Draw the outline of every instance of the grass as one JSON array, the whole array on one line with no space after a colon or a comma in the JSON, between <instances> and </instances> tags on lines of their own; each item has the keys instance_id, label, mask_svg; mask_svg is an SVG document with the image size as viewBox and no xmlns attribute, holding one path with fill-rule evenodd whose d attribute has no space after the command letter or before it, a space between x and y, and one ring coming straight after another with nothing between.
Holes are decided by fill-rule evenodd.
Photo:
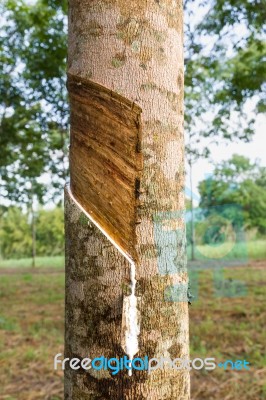
<instances>
[{"instance_id":1,"label":"grass","mask_svg":"<svg viewBox=\"0 0 266 400\"><path fill-rule=\"evenodd\" d=\"M235 260L245 261L250 260L257 260L266 259L266 240L257 240L248 242L234 243L226 242L220 245L195 245L195 253L196 259L200 260L205 261L209 259L216 260L234 261ZM188 246L187 250L188 258L189 260L191 257L191 246Z\"/></svg>"},{"instance_id":2,"label":"grass","mask_svg":"<svg viewBox=\"0 0 266 400\"><path fill-rule=\"evenodd\" d=\"M242 281L246 288L246 295L230 298L217 296L222 293L216 288L225 281L215 282L212 270L204 270L199 272L199 298L190 305L190 337L191 359L199 357L215 357L217 361L245 359L250 363L251 371L236 371L217 369L213 371L191 371L192 400L234 400L240 397L240 392L246 400L261 400L266 398L266 384L265 380L266 362L265 349L266 337L265 324L266 316L265 305L266 261L257 261L243 267L225 268L223 277L227 282ZM58 271L51 274L44 270L38 274L26 272L17 274L5 272L0 278L0 400L7 400L63 400L63 378L62 371L53 371L53 358L55 354L63 352L64 298L64 274Z\"/></svg>"},{"instance_id":3,"label":"grass","mask_svg":"<svg viewBox=\"0 0 266 400\"><path fill-rule=\"evenodd\" d=\"M234 260L243 260L241 261L266 259L266 240L259 240L255 241L252 241L242 244L235 245L231 243L226 243L221 246L196 246L196 259L204 261L208 259L227 260L229 261ZM64 268L64 256L55 256L51 257L36 257L36 268ZM16 259L0 260L0 268L32 268L32 258L22 258L20 259ZM191 247L188 245L187 253L189 259L191 254Z\"/></svg>"},{"instance_id":4,"label":"grass","mask_svg":"<svg viewBox=\"0 0 266 400\"><path fill-rule=\"evenodd\" d=\"M208 373L192 370L192 400L216 400L221 399L234 400L239 398L239 387L244 395L245 400L256 400L265 399L266 393L265 379L266 363L265 349L266 337L266 332L264 327L266 318L265 304L266 262L260 261L244 267L224 269L224 278L228 282L241 281L246 288L246 295L234 297L217 296L217 292L212 270L200 271L199 293L198 300L193 303L190 309L190 340L191 358L203 357L215 357L218 362L223 362L229 359L236 360L247 360L250 364L250 371L237 371L217 369Z\"/></svg>"},{"instance_id":5,"label":"grass","mask_svg":"<svg viewBox=\"0 0 266 400\"><path fill-rule=\"evenodd\" d=\"M36 257L36 267L39 268L64 268L64 256L55 256L51 257ZM22 258L20 259L16 259L0 260L0 268L31 268L32 266L32 258Z\"/></svg>"},{"instance_id":6,"label":"grass","mask_svg":"<svg viewBox=\"0 0 266 400\"><path fill-rule=\"evenodd\" d=\"M0 400L12 399L19 400L63 399L63 372L53 370L53 358L56 353L63 352L64 303L64 273L42 274L22 274L17 275L13 274L1 276L0 285Z\"/></svg>"},{"instance_id":7,"label":"grass","mask_svg":"<svg viewBox=\"0 0 266 400\"><path fill-rule=\"evenodd\" d=\"M249 258L252 259L266 259L266 241L264 240L258 240L256 241L252 241L247 243L248 255Z\"/></svg>"}]
</instances>

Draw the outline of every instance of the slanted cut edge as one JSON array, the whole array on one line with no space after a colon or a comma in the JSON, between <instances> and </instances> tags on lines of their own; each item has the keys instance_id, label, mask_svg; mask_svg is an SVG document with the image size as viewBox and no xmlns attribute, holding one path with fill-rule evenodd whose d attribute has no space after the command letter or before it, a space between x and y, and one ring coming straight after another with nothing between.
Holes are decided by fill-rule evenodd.
<instances>
[{"instance_id":1,"label":"slanted cut edge","mask_svg":"<svg viewBox=\"0 0 266 400\"><path fill-rule=\"evenodd\" d=\"M138 223L139 185L143 168L143 161L141 149L141 125L140 120L141 108L137 105L121 95L85 78L68 74L68 80L67 85L69 93L71 109L70 162L70 183L71 193L83 208L104 230L113 243L116 243L125 254L130 254L130 258L137 261L136 242L136 224Z\"/></svg>"},{"instance_id":2,"label":"slanted cut edge","mask_svg":"<svg viewBox=\"0 0 266 400\"><path fill-rule=\"evenodd\" d=\"M69 196L80 210L84 213L89 220L100 230L103 234L115 247L128 261L131 265L133 264L135 265L134 261L131 256L122 249L115 241L105 230L84 208L78 201L73 194L70 187L66 184L66 191L68 192Z\"/></svg>"},{"instance_id":3,"label":"slanted cut edge","mask_svg":"<svg viewBox=\"0 0 266 400\"><path fill-rule=\"evenodd\" d=\"M70 187L66 186L65 190L66 190L69 196L74 203L87 217L102 233L114 246L127 260L130 264L130 270L131 292L130 296L124 297L123 302L122 320L121 335L121 346L125 352L129 357L132 361L135 355L139 350L138 343L138 338L140 331L140 314L138 308L138 303L140 303L140 298L135 296L136 280L136 266L134 261L129 254L126 253L108 234L104 229L83 207L76 199L71 191ZM129 376L132 376L132 368L129 372Z\"/></svg>"},{"instance_id":4,"label":"slanted cut edge","mask_svg":"<svg viewBox=\"0 0 266 400\"><path fill-rule=\"evenodd\" d=\"M121 241L117 242L115 229L110 234L110 222L106 217L108 232L101 222L105 220L97 221L92 210L89 212L92 206L87 198L85 205L81 203L72 190L72 178L70 181L70 186L66 186L67 193L74 203L114 246L127 260L130 265L131 294L123 299L123 311L121 333L121 346L132 361L138 350L138 336L140 332L140 314L137 306L140 299L136 297L135 293L136 283L136 270L137 254L135 250L136 242L136 226L138 219L137 210L139 202L139 185L143 163L141 151L141 137L140 120L141 108L134 103L120 95L98 84L83 78L68 74L68 87L70 98L72 93L71 86L77 90L77 86L82 86L81 94L76 92L76 96L84 99L84 89L89 99L90 97L90 89L95 102L92 106L101 107L101 101L106 108L111 98L112 106L118 107L114 110L116 118L122 115L124 126L126 126L125 133L129 130L133 135L133 145L135 146L127 159L125 154L119 154L124 163L129 163L133 177L130 182L127 188L129 193L127 200L131 200L134 205L134 211L132 215L132 221L128 221L133 226L131 239L134 246L121 246ZM126 117L130 111L131 117L127 122ZM132 376L132 370L130 370L128 375ZM88 146L88 142L84 142L84 146ZM128 142L132 147L132 142ZM123 170L118 170L118 174ZM131 139L126 137L125 140ZM113 208L111 212L116 210Z\"/></svg>"}]
</instances>

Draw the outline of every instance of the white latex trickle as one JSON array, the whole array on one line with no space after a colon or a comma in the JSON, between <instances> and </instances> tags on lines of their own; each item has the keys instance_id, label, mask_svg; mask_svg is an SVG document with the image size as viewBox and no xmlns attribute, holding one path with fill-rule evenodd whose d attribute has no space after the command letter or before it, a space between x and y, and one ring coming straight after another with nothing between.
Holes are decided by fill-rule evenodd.
<instances>
[{"instance_id":1,"label":"white latex trickle","mask_svg":"<svg viewBox=\"0 0 266 400\"><path fill-rule=\"evenodd\" d=\"M134 262L130 262L130 267L131 292L129 298L129 306L127 318L128 324L128 328L126 331L126 352L132 362L134 356L138 351L138 342L139 328L138 324L137 305L137 298L135 295L136 280L135 277L135 266ZM132 374L132 368L129 372L129 376L133 375Z\"/></svg>"},{"instance_id":2,"label":"white latex trickle","mask_svg":"<svg viewBox=\"0 0 266 400\"><path fill-rule=\"evenodd\" d=\"M129 297L129 306L127 310L126 320L127 320L126 327L127 325L126 334L126 353L131 361L135 355L138 351L138 340L139 330L137 312L137 298L135 295L136 282L135 275L136 270L134 261L132 259L106 232L95 220L82 206L75 198L69 187L68 189L69 195L74 202L82 211L94 225L96 225L98 228L104 235L130 263L130 273L131 289L131 293ZM132 370L129 370L129 376L133 375L132 374Z\"/></svg>"}]
</instances>

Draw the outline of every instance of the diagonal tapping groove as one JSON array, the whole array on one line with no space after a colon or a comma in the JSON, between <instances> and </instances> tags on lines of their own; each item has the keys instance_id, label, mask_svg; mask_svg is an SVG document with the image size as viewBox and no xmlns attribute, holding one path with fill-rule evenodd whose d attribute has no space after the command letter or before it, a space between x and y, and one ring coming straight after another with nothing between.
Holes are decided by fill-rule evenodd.
<instances>
[{"instance_id":1,"label":"diagonal tapping groove","mask_svg":"<svg viewBox=\"0 0 266 400\"><path fill-rule=\"evenodd\" d=\"M87 79L68 74L67 86L69 94L71 113L70 164L70 186L72 194L82 206L103 228L107 233L121 248L131 258L136 261L136 226L138 219L139 192L138 192L143 162L141 148L141 125L140 120L141 108L122 96L102 86Z\"/></svg>"},{"instance_id":2,"label":"diagonal tapping groove","mask_svg":"<svg viewBox=\"0 0 266 400\"><path fill-rule=\"evenodd\" d=\"M143 166L141 147L141 108L122 96L90 80L73 75L68 73L67 87L69 94L71 114L70 157L70 188L68 188L69 195L76 204L122 254L130 262L131 295L124 298L122 332L122 347L131 360L138 351L139 317L135 293L136 281L135 275L136 265L138 261L136 249L136 227L140 220L138 213L138 209L140 205L140 183Z\"/></svg>"}]
</instances>

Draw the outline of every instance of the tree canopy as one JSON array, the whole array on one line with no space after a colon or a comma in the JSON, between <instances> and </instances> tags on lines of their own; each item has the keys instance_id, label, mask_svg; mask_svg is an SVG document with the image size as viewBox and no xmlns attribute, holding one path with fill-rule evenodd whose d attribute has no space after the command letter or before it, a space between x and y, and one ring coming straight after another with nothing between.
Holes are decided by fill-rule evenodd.
<instances>
[{"instance_id":1,"label":"tree canopy","mask_svg":"<svg viewBox=\"0 0 266 400\"><path fill-rule=\"evenodd\" d=\"M212 207L236 205L240 206L243 214L243 220L244 224L247 229L256 228L260 234L266 234L266 222L265 218L266 212L266 167L262 167L258 162L252 163L248 158L235 154L232 158L217 165L212 176L199 183L199 191L201 196L200 207L207 211L207 215L212 213Z\"/></svg>"},{"instance_id":2,"label":"tree canopy","mask_svg":"<svg viewBox=\"0 0 266 400\"><path fill-rule=\"evenodd\" d=\"M0 7L1 14L0 45L0 137L1 154L0 168L2 195L19 203L27 202L32 192L42 202L45 198L45 194L51 193L51 186L47 185L47 178L44 183L41 178L44 174L49 177L54 189L60 188L66 175L66 162L65 158L67 142L68 116L68 108L66 96L65 81L66 41L66 1L41 0L31 3L21 0L6 0Z\"/></svg>"},{"instance_id":3,"label":"tree canopy","mask_svg":"<svg viewBox=\"0 0 266 400\"><path fill-rule=\"evenodd\" d=\"M1 244L0 249L0 258L11 258L32 257L32 237L30 215L24 212L18 206L11 206L1 210L0 239ZM48 256L63 255L64 249L64 217L62 207L57 207L51 210L47 210L40 208L35 212L36 226L36 252L38 256Z\"/></svg>"},{"instance_id":4,"label":"tree canopy","mask_svg":"<svg viewBox=\"0 0 266 400\"><path fill-rule=\"evenodd\" d=\"M194 1L188 0L184 3L186 7L185 44L186 55L185 64L185 100L186 110L185 117L188 140L187 151L192 159L197 159L199 155L207 156L209 152L208 148L199 148L203 138L208 138L210 142L218 142L222 140L239 140L250 141L254 132L254 118L257 113L265 111L266 101L265 89L266 81L266 44L265 40L266 24L266 0L218 0Z\"/></svg>"},{"instance_id":5,"label":"tree canopy","mask_svg":"<svg viewBox=\"0 0 266 400\"><path fill-rule=\"evenodd\" d=\"M38 0L29 2L25 0L4 0L1 5L0 52L0 138L1 153L0 169L2 196L19 203L28 201L33 192L41 202L47 200L47 195L55 197L60 192L67 173L68 119L68 108L65 84L65 71L67 44L66 0ZM266 53L265 36L266 7L265 0L185 0L186 23L185 28L185 116L188 141L187 152L191 157L208 156L208 149L198 145L204 137L212 141L241 139L249 142L254 131L254 114L246 111L247 102L252 100L255 113L265 111L265 57Z\"/></svg>"}]
</instances>

